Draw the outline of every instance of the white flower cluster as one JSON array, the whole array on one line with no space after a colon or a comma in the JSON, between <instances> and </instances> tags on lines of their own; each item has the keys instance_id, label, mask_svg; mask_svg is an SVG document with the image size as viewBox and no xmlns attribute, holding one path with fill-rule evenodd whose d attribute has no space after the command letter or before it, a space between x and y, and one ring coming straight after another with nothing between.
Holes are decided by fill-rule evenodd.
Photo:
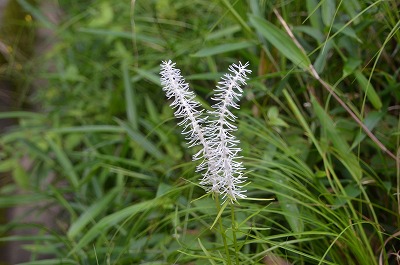
<instances>
[{"instance_id":1,"label":"white flower cluster","mask_svg":"<svg viewBox=\"0 0 400 265\"><path fill-rule=\"evenodd\" d=\"M201 163L196 170L198 172L205 172L200 182L207 192L212 192L223 195L223 199L229 199L234 202L239 198L245 198L244 193L247 191L241 189L246 178L243 175L244 168L237 153L241 150L238 146L240 142L235 137L232 133L238 129L234 124L236 118L228 108L240 109L238 103L243 92L241 85L246 85L247 75L252 71L245 68L250 64L232 64L229 68L230 73L225 74L217 86L216 93L212 99L217 102L212 107L212 111L207 111L206 116L200 108L200 103L196 101L194 92L189 90L189 85L185 81L181 74L179 69L175 68L175 64L170 60L168 61L163 61L161 65L161 83L168 99L173 99L171 106L176 109L175 114L176 117L182 119L177 125L183 126L183 134L188 141L190 147L198 145L202 146L201 150L193 156L193 160L203 159Z\"/></svg>"}]
</instances>

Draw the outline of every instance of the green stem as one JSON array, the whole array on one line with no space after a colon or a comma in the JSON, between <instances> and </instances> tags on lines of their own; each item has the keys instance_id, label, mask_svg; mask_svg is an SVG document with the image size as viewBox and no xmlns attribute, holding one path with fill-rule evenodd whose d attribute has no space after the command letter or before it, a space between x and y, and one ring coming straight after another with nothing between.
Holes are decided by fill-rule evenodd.
<instances>
[{"instance_id":1,"label":"green stem","mask_svg":"<svg viewBox=\"0 0 400 265\"><path fill-rule=\"evenodd\" d=\"M236 226L236 221L234 207L233 203L230 203L231 207L231 219L232 217L231 224L233 239L233 241L235 249L235 258L236 264L239 264L239 260L238 255L239 252L237 243L236 232L237 227Z\"/></svg>"},{"instance_id":2,"label":"green stem","mask_svg":"<svg viewBox=\"0 0 400 265\"><path fill-rule=\"evenodd\" d=\"M225 251L226 252L227 260L227 264L230 265L232 264L231 260L228 246L225 232L224 231L222 221L222 217L221 219L222 213L220 216L219 214L218 220L220 233L222 237ZM221 207L220 207L218 194L215 194L215 199L216 205L218 212L221 210Z\"/></svg>"}]
</instances>

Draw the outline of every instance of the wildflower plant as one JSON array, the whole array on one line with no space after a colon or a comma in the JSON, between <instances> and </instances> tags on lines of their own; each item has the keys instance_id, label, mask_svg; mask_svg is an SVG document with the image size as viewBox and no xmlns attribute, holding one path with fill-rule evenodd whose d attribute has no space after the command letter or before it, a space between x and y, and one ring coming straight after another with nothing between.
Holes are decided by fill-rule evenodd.
<instances>
[{"instance_id":1,"label":"wildflower plant","mask_svg":"<svg viewBox=\"0 0 400 265\"><path fill-rule=\"evenodd\" d=\"M239 146L240 142L233 134L237 129L234 123L237 117L231 112L230 108L239 109L238 102L243 93L242 86L246 85L247 75L252 72L248 68L248 63L242 64L241 62L229 66L229 72L224 75L219 82L215 90L215 94L212 100L216 102L212 106L212 110L206 111L201 109L201 104L195 100L196 94L190 90L189 85L182 76L180 70L175 67L175 63L170 60L168 61L163 61L161 65L161 83L168 99L173 99L171 105L175 110L175 117L182 120L177 124L183 127L182 133L185 137L190 147L200 145L202 148L193 156L193 160L201 160L201 163L196 167L196 172L202 172L202 177L199 184L209 193L213 193L222 196L223 200L229 199L233 203L239 198L246 198L245 193L247 191L242 189L245 183L246 178L243 174L244 167L240 161L239 153L241 150Z\"/></svg>"}]
</instances>

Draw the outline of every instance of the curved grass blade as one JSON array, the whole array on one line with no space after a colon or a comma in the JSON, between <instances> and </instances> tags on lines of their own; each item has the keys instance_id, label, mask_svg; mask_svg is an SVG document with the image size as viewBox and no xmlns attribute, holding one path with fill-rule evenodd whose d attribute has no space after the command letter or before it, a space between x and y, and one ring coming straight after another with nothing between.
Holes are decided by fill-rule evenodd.
<instances>
[{"instance_id":1,"label":"curved grass blade","mask_svg":"<svg viewBox=\"0 0 400 265\"><path fill-rule=\"evenodd\" d=\"M255 45L254 42L246 41L244 42L232 43L228 43L215 46L207 48L203 48L191 56L195 57L205 57L228 52L232 51L239 50L251 47Z\"/></svg>"},{"instance_id":2,"label":"curved grass blade","mask_svg":"<svg viewBox=\"0 0 400 265\"><path fill-rule=\"evenodd\" d=\"M250 21L251 23L259 33L287 58L291 61L296 65L300 67L304 70L307 70L311 63L308 57L293 41L285 32L281 30L271 23L259 17L255 16L250 16Z\"/></svg>"}]
</instances>

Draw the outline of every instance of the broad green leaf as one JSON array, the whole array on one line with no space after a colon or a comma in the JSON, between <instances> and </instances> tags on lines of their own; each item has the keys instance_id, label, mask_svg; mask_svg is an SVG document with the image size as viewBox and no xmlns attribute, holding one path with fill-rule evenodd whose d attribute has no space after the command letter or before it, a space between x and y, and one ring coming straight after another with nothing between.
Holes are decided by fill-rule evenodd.
<instances>
[{"instance_id":1,"label":"broad green leaf","mask_svg":"<svg viewBox=\"0 0 400 265\"><path fill-rule=\"evenodd\" d=\"M371 131L372 131L379 122L385 115L387 113L381 112L371 111L373 112L369 112L363 121L366 127ZM365 139L366 135L364 131L360 131L357 136L356 136L352 145L351 148L352 149L354 148L359 144Z\"/></svg>"},{"instance_id":2,"label":"broad green leaf","mask_svg":"<svg viewBox=\"0 0 400 265\"><path fill-rule=\"evenodd\" d=\"M325 39L324 35L322 33L319 29L308 26L295 26L297 27L293 27L293 31L296 32L301 32L306 34L314 38L318 43L322 43Z\"/></svg>"},{"instance_id":3,"label":"broad green leaf","mask_svg":"<svg viewBox=\"0 0 400 265\"><path fill-rule=\"evenodd\" d=\"M351 18L356 18L359 13L359 10L361 10L361 7L357 0L345 0L347 1L342 1L344 8L347 12ZM354 24L358 24L360 20L359 18L353 20L354 22Z\"/></svg>"},{"instance_id":4,"label":"broad green leaf","mask_svg":"<svg viewBox=\"0 0 400 265\"><path fill-rule=\"evenodd\" d=\"M30 184L30 181L29 176L25 170L20 163L20 162L17 161L14 165L14 168L12 174L13 178L16 183L20 188L25 189L29 188Z\"/></svg>"},{"instance_id":5,"label":"broad green leaf","mask_svg":"<svg viewBox=\"0 0 400 265\"><path fill-rule=\"evenodd\" d=\"M323 0L321 7L322 16L322 20L325 26L329 26L333 23L333 19L336 11L336 5L335 1L337 0Z\"/></svg>"},{"instance_id":6,"label":"broad green leaf","mask_svg":"<svg viewBox=\"0 0 400 265\"><path fill-rule=\"evenodd\" d=\"M15 164L18 163L18 160L14 159L8 159L4 160L0 160L0 173L2 173L10 171L14 168Z\"/></svg>"},{"instance_id":7,"label":"broad green leaf","mask_svg":"<svg viewBox=\"0 0 400 265\"><path fill-rule=\"evenodd\" d=\"M296 65L297 65L305 70L307 70L311 63L309 59L305 53L301 50L285 32L278 28L274 25L264 19L254 16L250 16L250 21L257 31L278 50L286 57L290 60Z\"/></svg>"},{"instance_id":8,"label":"broad green leaf","mask_svg":"<svg viewBox=\"0 0 400 265\"><path fill-rule=\"evenodd\" d=\"M160 197L166 194L174 189L174 187L165 183L161 182L158 186L156 194L156 198Z\"/></svg>"},{"instance_id":9,"label":"broad green leaf","mask_svg":"<svg viewBox=\"0 0 400 265\"><path fill-rule=\"evenodd\" d=\"M307 19L310 20L310 21L312 28L316 29L319 31L321 31L323 29L322 24L322 20L320 8L319 9L320 4L318 4L317 0L306 0L306 4L308 15Z\"/></svg>"},{"instance_id":10,"label":"broad green leaf","mask_svg":"<svg viewBox=\"0 0 400 265\"><path fill-rule=\"evenodd\" d=\"M279 111L277 107L276 106L272 106L272 107L268 109L267 116L268 116L270 125L274 126L289 127L287 123L282 119L279 116Z\"/></svg>"},{"instance_id":11,"label":"broad green leaf","mask_svg":"<svg viewBox=\"0 0 400 265\"><path fill-rule=\"evenodd\" d=\"M351 74L358 68L361 63L361 60L358 59L353 57L351 57L347 59L343 68L343 77L347 76Z\"/></svg>"},{"instance_id":12,"label":"broad green leaf","mask_svg":"<svg viewBox=\"0 0 400 265\"><path fill-rule=\"evenodd\" d=\"M380 110L382 107L382 103L377 93L371 84L368 80L362 73L361 71L355 71L354 74L360 86L366 94L366 95L368 99L375 109Z\"/></svg>"},{"instance_id":13,"label":"broad green leaf","mask_svg":"<svg viewBox=\"0 0 400 265\"><path fill-rule=\"evenodd\" d=\"M333 204L333 209L336 209L340 207L345 205L348 201L353 199L357 197L361 194L361 191L359 186L353 183L348 185L344 188L346 196L348 197L343 197L341 196L336 198Z\"/></svg>"},{"instance_id":14,"label":"broad green leaf","mask_svg":"<svg viewBox=\"0 0 400 265\"><path fill-rule=\"evenodd\" d=\"M109 3L111 2L103 1L99 6L99 8L97 13L89 24L90 27L103 27L112 22L114 16L114 12L111 4Z\"/></svg>"},{"instance_id":15,"label":"broad green leaf","mask_svg":"<svg viewBox=\"0 0 400 265\"><path fill-rule=\"evenodd\" d=\"M335 23L333 26L333 27L338 33L339 31L343 34L347 36L356 40L361 43L362 42L352 27L348 25L346 27L344 23Z\"/></svg>"},{"instance_id":16,"label":"broad green leaf","mask_svg":"<svg viewBox=\"0 0 400 265\"><path fill-rule=\"evenodd\" d=\"M319 54L314 64L314 67L317 72L318 73L322 73L326 65L328 57L329 51L332 49L333 45L333 40L328 40L326 43L326 44L323 49L321 49Z\"/></svg>"},{"instance_id":17,"label":"broad green leaf","mask_svg":"<svg viewBox=\"0 0 400 265\"><path fill-rule=\"evenodd\" d=\"M93 204L73 223L71 225L67 233L68 238L73 238L77 236L84 228L89 223L94 221L97 216L106 210L111 202L114 198L120 191L119 189L115 188L113 190L109 191L107 195L98 201Z\"/></svg>"},{"instance_id":18,"label":"broad green leaf","mask_svg":"<svg viewBox=\"0 0 400 265\"><path fill-rule=\"evenodd\" d=\"M205 39L208 41L210 40L219 39L226 36L229 36L237 32L241 29L239 25L233 25L233 26L225 28L225 27L219 30L212 32L207 35Z\"/></svg>"},{"instance_id":19,"label":"broad green leaf","mask_svg":"<svg viewBox=\"0 0 400 265\"><path fill-rule=\"evenodd\" d=\"M255 45L254 42L241 42L237 43L227 43L202 49L191 56L196 57L205 57L228 52L238 50L245 49L251 47Z\"/></svg>"}]
</instances>

